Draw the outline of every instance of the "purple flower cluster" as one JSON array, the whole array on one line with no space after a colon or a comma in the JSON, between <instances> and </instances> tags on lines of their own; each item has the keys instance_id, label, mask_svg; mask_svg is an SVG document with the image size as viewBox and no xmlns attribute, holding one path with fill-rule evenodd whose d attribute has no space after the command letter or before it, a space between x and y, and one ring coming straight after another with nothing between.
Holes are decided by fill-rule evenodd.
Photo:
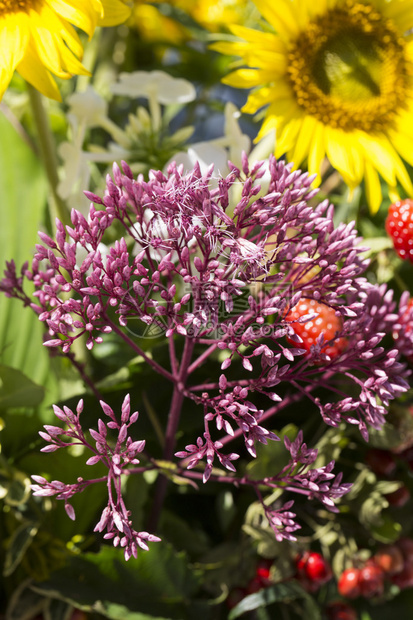
<instances>
[{"instance_id":1,"label":"purple flower cluster","mask_svg":"<svg viewBox=\"0 0 413 620\"><path fill-rule=\"evenodd\" d=\"M399 302L397 322L394 323L392 327L392 334L395 341L395 345L400 353L411 363L413 360L413 303L409 292L405 291L402 295Z\"/></svg>"},{"instance_id":2,"label":"purple flower cluster","mask_svg":"<svg viewBox=\"0 0 413 620\"><path fill-rule=\"evenodd\" d=\"M129 466L140 464L137 455L144 450L145 441L133 441L129 434L129 427L136 422L139 416L138 412L130 413L130 399L128 394L123 401L121 412L121 420L119 424L111 407L102 401L101 406L104 413L111 421L105 423L102 419L98 419L98 430L89 429L90 438L95 442L95 448L86 437L81 426L80 415L83 410L83 401L80 400L76 409L76 414L67 407L60 408L54 405L54 412L57 418L65 424L65 428L48 425L44 426L46 432L39 433L49 444L40 451L53 452L60 448L76 445L83 445L94 454L87 461L87 465L94 465L101 461L108 469L107 477L86 481L79 477L76 484L65 484L59 481L48 482L43 476L31 476L36 484L32 485L33 495L38 496L54 496L65 501L66 512L71 519L75 519L75 512L68 500L75 495L94 483L106 481L108 490L108 502L95 529L100 532L106 530L104 538L113 540L114 547L120 545L124 550L125 558L136 557L138 547L148 550L147 542L159 541L159 538L146 532L137 532L132 528L131 513L126 509L123 499L121 487L121 475L127 471ZM116 441L111 441L107 431L115 431L117 435Z\"/></svg>"},{"instance_id":3,"label":"purple flower cluster","mask_svg":"<svg viewBox=\"0 0 413 620\"><path fill-rule=\"evenodd\" d=\"M175 454L187 468L195 468L204 461L204 482L211 476L215 460L235 475L236 452L223 453L224 445L242 436L247 450L255 458L255 443L279 439L264 423L285 407L302 397L312 400L327 425L337 426L343 421L357 425L366 440L369 426L382 428L388 403L407 389L399 349L387 350L381 344L398 319L392 292L368 282L363 276L367 263L353 224L333 226L333 209L326 200L314 207L310 203L317 191L311 187L312 178L271 156L268 169L270 180L266 193L259 186L265 170L260 163L251 168L245 156L241 170L231 165L228 177L212 180L212 168L204 176L197 165L188 175L173 163L166 174L152 170L147 181L141 176L135 180L127 164L115 165L103 198L87 193L92 202L88 219L73 210L71 227L64 227L58 220L55 240L43 233L32 264L17 275L14 264L9 262L0 290L31 305L47 328L50 338L44 343L69 355L74 341L85 334L90 349L113 331L173 387L163 458L170 461L176 451L175 438L183 402L188 399L199 408L203 429L195 442ZM321 337L308 353L287 315L301 299L313 299L331 308L341 320L342 329L326 344ZM332 484L332 464L294 476L291 488L320 499L331 509L335 499L348 490L338 476ZM163 335L168 340L170 363L166 368L146 353L140 339ZM112 513L101 520L98 529L125 532L121 541L134 556L123 511L122 529ZM217 379L199 383L193 377L208 358L217 361ZM105 253L101 250L108 228L124 231ZM340 338L348 343L335 357L324 354L325 346ZM24 293L24 278L33 281L35 302ZM103 427L92 437L102 446L106 445ZM60 447L58 435L48 432L51 449ZM110 459L110 471L117 477L122 466ZM175 344L181 338L184 344L180 357ZM109 463L98 447L95 458ZM302 444L298 460L309 457ZM317 395L318 387L329 393L328 398ZM287 480L290 473L284 470L280 475ZM317 318L309 315L302 322Z\"/></svg>"},{"instance_id":4,"label":"purple flower cluster","mask_svg":"<svg viewBox=\"0 0 413 620\"><path fill-rule=\"evenodd\" d=\"M336 462L332 461L325 466L311 469L310 466L314 464L318 456L318 449L309 449L303 441L303 432L299 431L293 443L286 435L284 439L285 446L290 453L290 461L283 469L274 476L253 482L260 487L267 487L271 489L277 489L282 488L286 491L306 495L308 499L319 499L331 512L338 512L335 502L349 491L352 485L348 483L341 483L342 473L335 476L332 471ZM263 512L273 530L277 540L285 540L295 541L296 539L293 533L302 527L295 520L296 514L290 511L294 503L293 499L280 506L278 499L274 506L264 501L258 488L256 488L257 497L261 503ZM246 483L254 484L251 480L245 480Z\"/></svg>"}]
</instances>

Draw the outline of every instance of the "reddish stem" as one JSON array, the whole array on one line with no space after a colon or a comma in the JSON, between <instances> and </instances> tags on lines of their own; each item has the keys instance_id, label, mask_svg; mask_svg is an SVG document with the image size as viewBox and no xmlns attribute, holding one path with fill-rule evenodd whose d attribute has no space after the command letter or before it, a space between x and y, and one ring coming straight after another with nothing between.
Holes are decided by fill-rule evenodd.
<instances>
[{"instance_id":1,"label":"reddish stem","mask_svg":"<svg viewBox=\"0 0 413 620\"><path fill-rule=\"evenodd\" d=\"M185 383L188 376L188 372L195 342L193 339L186 338L178 374L173 377L174 382L174 386L165 435L164 449L163 454L163 460L171 460L175 450L176 442L176 434L178 427L186 388ZM148 531L155 531L157 526L165 499L168 479L164 475L160 475L157 481L154 499L151 512L148 523Z\"/></svg>"}]
</instances>

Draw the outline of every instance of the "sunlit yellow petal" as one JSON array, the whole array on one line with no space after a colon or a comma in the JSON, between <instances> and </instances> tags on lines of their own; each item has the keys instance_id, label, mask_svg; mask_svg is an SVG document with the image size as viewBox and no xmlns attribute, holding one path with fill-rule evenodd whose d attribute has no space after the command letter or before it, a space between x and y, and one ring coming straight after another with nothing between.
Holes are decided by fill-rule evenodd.
<instances>
[{"instance_id":1,"label":"sunlit yellow petal","mask_svg":"<svg viewBox=\"0 0 413 620\"><path fill-rule=\"evenodd\" d=\"M276 157L280 157L285 153L292 150L297 141L297 137L301 128L304 119L295 117L288 121L283 128L278 127L276 133L276 144L275 153Z\"/></svg>"},{"instance_id":2,"label":"sunlit yellow petal","mask_svg":"<svg viewBox=\"0 0 413 620\"><path fill-rule=\"evenodd\" d=\"M373 215L378 211L381 205L382 201L382 194L380 181L379 176L375 168L367 161L365 164L365 189L368 202L370 206L370 210Z\"/></svg>"},{"instance_id":3,"label":"sunlit yellow petal","mask_svg":"<svg viewBox=\"0 0 413 620\"><path fill-rule=\"evenodd\" d=\"M61 101L60 93L56 83L49 72L45 69L38 56L28 47L23 59L16 68L18 72L25 80L31 84L40 92L47 97L59 101Z\"/></svg>"},{"instance_id":4,"label":"sunlit yellow petal","mask_svg":"<svg viewBox=\"0 0 413 620\"><path fill-rule=\"evenodd\" d=\"M254 139L254 143L258 143L265 137L270 134L275 133L277 126L277 119L273 116L266 116L256 138Z\"/></svg>"},{"instance_id":5,"label":"sunlit yellow petal","mask_svg":"<svg viewBox=\"0 0 413 620\"><path fill-rule=\"evenodd\" d=\"M250 66L258 69L262 67L271 67L272 71L269 75L269 79L274 79L277 75L284 74L287 66L287 61L285 51L281 52L276 50L273 50L268 47L258 47L251 45L251 42L219 42L211 45L210 48L218 52L233 56L242 56L243 62Z\"/></svg>"},{"instance_id":6,"label":"sunlit yellow petal","mask_svg":"<svg viewBox=\"0 0 413 620\"><path fill-rule=\"evenodd\" d=\"M75 26L81 29L90 36L92 35L97 25L98 20L98 16L91 6L91 4L82 0L47 0L48 4L55 12Z\"/></svg>"},{"instance_id":7,"label":"sunlit yellow petal","mask_svg":"<svg viewBox=\"0 0 413 620\"><path fill-rule=\"evenodd\" d=\"M29 13L32 35L37 48L37 52L44 66L59 77L66 78L72 75L88 75L89 73L71 50L71 43L80 57L82 53L82 49L79 41L72 27L67 28L61 18L45 4L44 6L39 8L38 12Z\"/></svg>"},{"instance_id":8,"label":"sunlit yellow petal","mask_svg":"<svg viewBox=\"0 0 413 620\"><path fill-rule=\"evenodd\" d=\"M255 113L260 108L275 101L282 100L288 100L289 104L291 100L291 91L287 84L282 83L282 84L272 87L263 87L251 92L245 105L243 106L242 111L248 113Z\"/></svg>"},{"instance_id":9,"label":"sunlit yellow petal","mask_svg":"<svg viewBox=\"0 0 413 620\"><path fill-rule=\"evenodd\" d=\"M397 201L401 199L400 193L398 192L397 188L393 187L389 187L388 190L388 192L390 200L392 203Z\"/></svg>"},{"instance_id":10,"label":"sunlit yellow petal","mask_svg":"<svg viewBox=\"0 0 413 620\"><path fill-rule=\"evenodd\" d=\"M403 133L399 132L390 132L391 140L396 150L399 154L409 165L413 166L413 137Z\"/></svg>"},{"instance_id":11,"label":"sunlit yellow petal","mask_svg":"<svg viewBox=\"0 0 413 620\"><path fill-rule=\"evenodd\" d=\"M29 33L24 15L20 21L18 14L14 14L10 19L0 19L0 100L3 95L12 77L14 71L24 54L27 45Z\"/></svg>"},{"instance_id":12,"label":"sunlit yellow petal","mask_svg":"<svg viewBox=\"0 0 413 620\"><path fill-rule=\"evenodd\" d=\"M249 43L256 44L260 47L265 46L266 49L281 53L286 53L286 48L283 42L272 35L272 34L254 30L255 29L237 25L233 25L230 29L235 35Z\"/></svg>"},{"instance_id":13,"label":"sunlit yellow petal","mask_svg":"<svg viewBox=\"0 0 413 620\"><path fill-rule=\"evenodd\" d=\"M29 11L29 17L31 24L31 29L33 41L36 47L37 54L41 62L48 70L53 72L57 76L63 78L67 78L71 76L63 69L61 61L60 54L55 41L53 22L54 13L46 6L42 6L39 12L35 11Z\"/></svg>"},{"instance_id":14,"label":"sunlit yellow petal","mask_svg":"<svg viewBox=\"0 0 413 620\"><path fill-rule=\"evenodd\" d=\"M80 40L74 28L58 16L55 16L59 19L60 25L60 35L62 40L67 46L74 54L77 58L81 58L83 54L83 48Z\"/></svg>"},{"instance_id":15,"label":"sunlit yellow petal","mask_svg":"<svg viewBox=\"0 0 413 620\"><path fill-rule=\"evenodd\" d=\"M333 166L338 170L343 177L345 181L349 186L353 187L359 184L362 178L363 171L359 169L355 162L354 155L351 143L351 137L333 128L326 128L326 151L328 158Z\"/></svg>"},{"instance_id":16,"label":"sunlit yellow petal","mask_svg":"<svg viewBox=\"0 0 413 620\"><path fill-rule=\"evenodd\" d=\"M271 71L258 70L246 69L239 69L230 74L223 79L223 82L229 85L233 86L237 86L243 88L252 88L257 86L261 86L263 83L268 82L271 75Z\"/></svg>"},{"instance_id":17,"label":"sunlit yellow petal","mask_svg":"<svg viewBox=\"0 0 413 620\"><path fill-rule=\"evenodd\" d=\"M358 135L358 141L364 150L365 158L374 166L389 185L395 186L398 178L403 185L409 191L413 190L406 170L397 154L387 138L383 137L380 138L376 137L373 140L370 136L364 135Z\"/></svg>"},{"instance_id":18,"label":"sunlit yellow petal","mask_svg":"<svg viewBox=\"0 0 413 620\"><path fill-rule=\"evenodd\" d=\"M99 26L114 26L123 23L129 17L131 13L131 9L125 3L120 0L115 1L113 0L102 0L103 9L104 9L103 17L99 18L98 23Z\"/></svg>"},{"instance_id":19,"label":"sunlit yellow petal","mask_svg":"<svg viewBox=\"0 0 413 620\"><path fill-rule=\"evenodd\" d=\"M272 0L254 0L254 2L261 13L275 29L283 40L285 35L289 38L292 36L297 35L299 31L299 27L294 9L293 3L289 0L278 0L275 2Z\"/></svg>"},{"instance_id":20,"label":"sunlit yellow petal","mask_svg":"<svg viewBox=\"0 0 413 620\"><path fill-rule=\"evenodd\" d=\"M319 174L322 161L324 160L326 152L325 149L325 139L324 135L325 131L324 126L318 121L313 136L313 140L312 147L309 151L308 158L308 170L311 175L315 174ZM320 176L317 180L317 183L320 182Z\"/></svg>"},{"instance_id":21,"label":"sunlit yellow petal","mask_svg":"<svg viewBox=\"0 0 413 620\"><path fill-rule=\"evenodd\" d=\"M301 123L301 125L294 148L292 150L289 158L293 161L295 166L299 167L308 156L314 142L314 139L318 122L312 116L305 116Z\"/></svg>"}]
</instances>

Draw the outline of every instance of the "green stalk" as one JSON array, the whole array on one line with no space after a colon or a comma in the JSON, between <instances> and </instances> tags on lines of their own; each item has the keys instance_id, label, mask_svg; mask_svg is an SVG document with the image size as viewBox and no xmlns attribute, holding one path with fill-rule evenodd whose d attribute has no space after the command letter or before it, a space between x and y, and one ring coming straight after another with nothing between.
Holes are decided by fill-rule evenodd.
<instances>
[{"instance_id":1,"label":"green stalk","mask_svg":"<svg viewBox=\"0 0 413 620\"><path fill-rule=\"evenodd\" d=\"M54 138L51 131L47 115L44 106L42 96L33 86L27 84L33 116L36 126L41 156L48 180L52 195L50 207L50 215L53 227L57 216L63 224L71 224L68 210L65 204L57 193L57 188L59 181L57 170L57 159Z\"/></svg>"}]
</instances>

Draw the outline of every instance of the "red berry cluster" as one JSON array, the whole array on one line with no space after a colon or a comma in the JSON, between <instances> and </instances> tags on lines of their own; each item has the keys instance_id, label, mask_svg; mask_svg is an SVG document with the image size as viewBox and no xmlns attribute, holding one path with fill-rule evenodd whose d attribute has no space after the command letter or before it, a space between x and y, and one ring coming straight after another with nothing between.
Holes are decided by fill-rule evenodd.
<instances>
[{"instance_id":1,"label":"red berry cluster","mask_svg":"<svg viewBox=\"0 0 413 620\"><path fill-rule=\"evenodd\" d=\"M390 206L387 218L385 223L385 227L388 234L392 238L395 250L401 259L413 261L413 199L399 200Z\"/></svg>"},{"instance_id":2,"label":"red berry cluster","mask_svg":"<svg viewBox=\"0 0 413 620\"><path fill-rule=\"evenodd\" d=\"M321 586L329 581L332 577L332 570L330 565L322 555L316 552L306 551L296 558L296 577L305 590L311 592L317 592Z\"/></svg>"},{"instance_id":3,"label":"red berry cluster","mask_svg":"<svg viewBox=\"0 0 413 620\"><path fill-rule=\"evenodd\" d=\"M237 605L240 601L248 595L255 593L271 584L270 573L271 567L273 563L273 560L262 558L260 558L256 566L254 577L249 582L246 587L238 587L231 590L226 601L227 606L230 610Z\"/></svg>"},{"instance_id":4,"label":"red berry cluster","mask_svg":"<svg viewBox=\"0 0 413 620\"><path fill-rule=\"evenodd\" d=\"M404 538L393 544L384 546L371 558L361 566L346 569L341 575L338 582L338 591L344 597L351 599L359 597L369 598L378 597L383 594L386 582L397 585L401 590L413 586L413 539Z\"/></svg>"}]
</instances>

